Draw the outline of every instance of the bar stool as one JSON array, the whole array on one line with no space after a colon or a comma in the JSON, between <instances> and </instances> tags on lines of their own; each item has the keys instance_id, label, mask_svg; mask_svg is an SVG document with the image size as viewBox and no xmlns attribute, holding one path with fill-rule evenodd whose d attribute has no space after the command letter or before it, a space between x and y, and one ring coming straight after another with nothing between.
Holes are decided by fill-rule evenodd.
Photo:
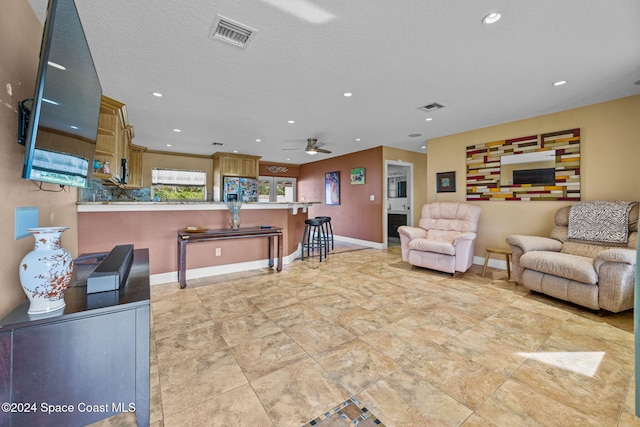
<instances>
[{"instance_id":1,"label":"bar stool","mask_svg":"<svg viewBox=\"0 0 640 427\"><path fill-rule=\"evenodd\" d=\"M331 221L331 217L327 216L316 216L315 219L320 219L325 221L324 226L325 235L328 240L331 244L331 250L335 249L334 248L334 238L332 226ZM327 242L327 250L328 248L329 244Z\"/></svg>"},{"instance_id":2,"label":"bar stool","mask_svg":"<svg viewBox=\"0 0 640 427\"><path fill-rule=\"evenodd\" d=\"M323 250L325 259L327 255L327 238L324 233L324 228L325 220L315 219L305 219L305 229L302 238L301 246L302 250L302 260L304 260L305 248L307 252L307 257L311 257L310 252L319 249L319 254L320 262L322 262L323 256Z\"/></svg>"}]
</instances>

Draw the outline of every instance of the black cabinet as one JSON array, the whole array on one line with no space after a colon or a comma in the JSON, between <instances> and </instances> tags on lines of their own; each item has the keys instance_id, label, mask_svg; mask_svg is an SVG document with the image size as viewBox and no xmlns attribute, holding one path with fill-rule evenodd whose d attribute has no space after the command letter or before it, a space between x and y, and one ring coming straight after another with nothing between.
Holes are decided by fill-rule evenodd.
<instances>
[{"instance_id":1,"label":"black cabinet","mask_svg":"<svg viewBox=\"0 0 640 427\"><path fill-rule=\"evenodd\" d=\"M27 314L28 302L22 304L0 321L0 403L9 402L9 412L4 406L0 416L0 426L82 426L127 411L135 411L139 426L149 425L149 348L150 306L148 249L134 250L134 262L126 284L118 291L87 295L85 279L92 269L90 265L76 265L74 284L66 292L64 313L51 317L31 316Z\"/></svg>"},{"instance_id":2,"label":"black cabinet","mask_svg":"<svg viewBox=\"0 0 640 427\"><path fill-rule=\"evenodd\" d=\"M399 238L397 228L403 225L407 225L407 214L388 214L388 237L394 237Z\"/></svg>"}]
</instances>

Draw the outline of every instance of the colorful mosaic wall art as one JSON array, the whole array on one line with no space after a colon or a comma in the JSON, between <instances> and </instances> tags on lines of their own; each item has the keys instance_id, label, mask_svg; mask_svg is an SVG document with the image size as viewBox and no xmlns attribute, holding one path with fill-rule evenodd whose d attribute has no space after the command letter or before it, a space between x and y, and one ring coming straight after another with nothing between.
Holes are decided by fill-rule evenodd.
<instances>
[{"instance_id":1,"label":"colorful mosaic wall art","mask_svg":"<svg viewBox=\"0 0 640 427\"><path fill-rule=\"evenodd\" d=\"M466 147L467 180L467 201L487 200L492 201L535 201L542 200L565 201L580 201L580 128L474 145ZM521 157L551 157L550 165L535 167L544 163L524 161L519 162L517 156L508 159L511 164L508 168L501 159L506 156L516 156L522 154L528 154Z\"/></svg>"}]
</instances>

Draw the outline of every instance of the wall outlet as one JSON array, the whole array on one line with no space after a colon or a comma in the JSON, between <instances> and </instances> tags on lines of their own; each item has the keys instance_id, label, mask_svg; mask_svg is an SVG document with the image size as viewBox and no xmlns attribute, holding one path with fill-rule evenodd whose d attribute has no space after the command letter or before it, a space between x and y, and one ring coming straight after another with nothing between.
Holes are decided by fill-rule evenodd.
<instances>
[{"instance_id":1,"label":"wall outlet","mask_svg":"<svg viewBox=\"0 0 640 427\"><path fill-rule=\"evenodd\" d=\"M216 248L215 251L215 256L221 256L221 248Z\"/></svg>"}]
</instances>

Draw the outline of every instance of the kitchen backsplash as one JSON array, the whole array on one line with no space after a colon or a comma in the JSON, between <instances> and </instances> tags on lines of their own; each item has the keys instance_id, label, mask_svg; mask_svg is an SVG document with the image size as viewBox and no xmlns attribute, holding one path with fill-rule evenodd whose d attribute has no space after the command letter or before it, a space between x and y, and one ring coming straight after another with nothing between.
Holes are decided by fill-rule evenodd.
<instances>
[{"instance_id":1,"label":"kitchen backsplash","mask_svg":"<svg viewBox=\"0 0 640 427\"><path fill-rule=\"evenodd\" d=\"M104 185L102 181L93 179L90 188L83 188L79 193L79 201L82 202L105 201L119 201L124 202L128 201L145 202L152 201L150 188L132 189L125 189L110 185Z\"/></svg>"}]
</instances>

